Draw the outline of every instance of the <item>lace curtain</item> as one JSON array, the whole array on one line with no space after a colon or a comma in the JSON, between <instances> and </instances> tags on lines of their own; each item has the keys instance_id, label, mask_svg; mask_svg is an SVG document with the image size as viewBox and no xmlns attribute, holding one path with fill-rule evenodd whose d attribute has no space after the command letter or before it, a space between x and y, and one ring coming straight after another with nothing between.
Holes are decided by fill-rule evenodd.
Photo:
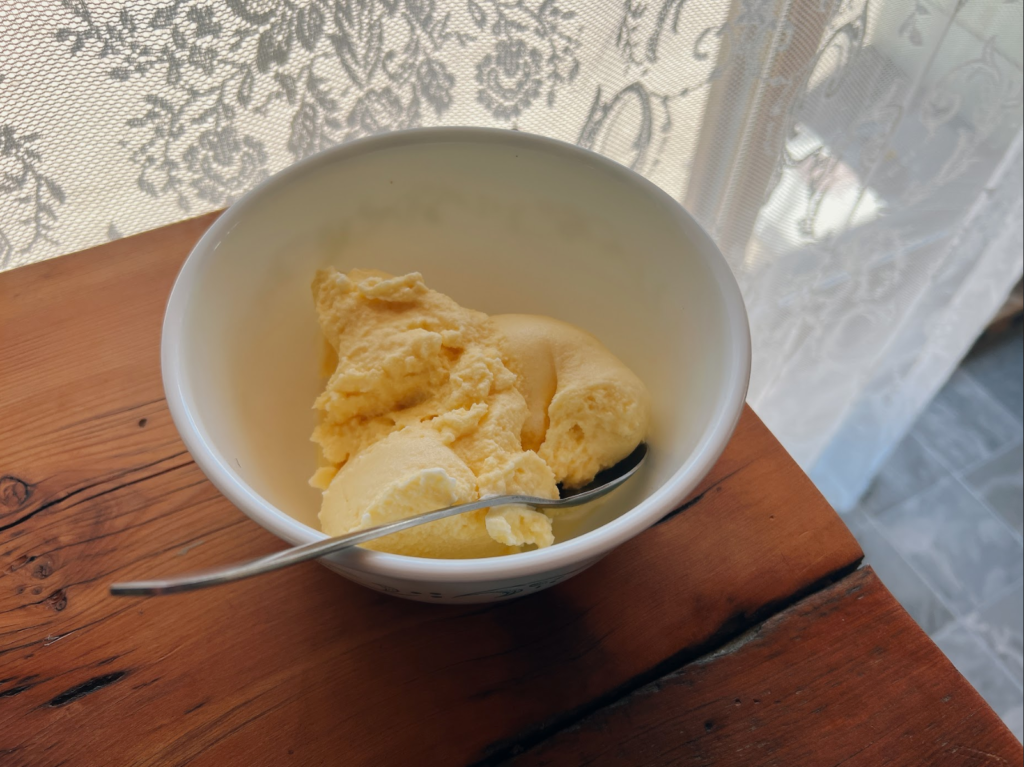
<instances>
[{"instance_id":1,"label":"lace curtain","mask_svg":"<svg viewBox=\"0 0 1024 767\"><path fill-rule=\"evenodd\" d=\"M417 125L462 124L498 126L554 136L601 152L649 177L685 204L716 237L741 283L750 311L755 350L750 402L837 507L852 505L884 457L949 374L1022 272L1022 8L1020 0L70 0L22 0L0 9L0 269L12 268L223 207L270 174L325 147L365 135Z\"/></svg>"}]
</instances>

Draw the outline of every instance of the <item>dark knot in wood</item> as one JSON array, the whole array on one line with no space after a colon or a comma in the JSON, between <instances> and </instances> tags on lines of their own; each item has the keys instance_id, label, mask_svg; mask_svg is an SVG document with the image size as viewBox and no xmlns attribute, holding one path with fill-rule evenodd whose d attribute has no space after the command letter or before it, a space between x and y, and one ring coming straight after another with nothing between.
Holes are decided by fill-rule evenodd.
<instances>
[{"instance_id":1,"label":"dark knot in wood","mask_svg":"<svg viewBox=\"0 0 1024 767\"><path fill-rule=\"evenodd\" d=\"M27 483L15 477L7 475L0 478L0 513L7 511L15 511L25 504L31 494L31 486Z\"/></svg>"}]
</instances>

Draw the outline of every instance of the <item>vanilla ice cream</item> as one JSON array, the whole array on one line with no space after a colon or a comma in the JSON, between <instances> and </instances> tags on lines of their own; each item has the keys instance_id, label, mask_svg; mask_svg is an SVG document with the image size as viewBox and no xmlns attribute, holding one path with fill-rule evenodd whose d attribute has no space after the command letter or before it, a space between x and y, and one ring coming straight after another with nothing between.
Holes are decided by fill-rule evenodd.
<instances>
[{"instance_id":1,"label":"vanilla ice cream","mask_svg":"<svg viewBox=\"0 0 1024 767\"><path fill-rule=\"evenodd\" d=\"M517 493L557 499L559 485L578 487L628 455L644 439L649 419L649 397L641 381L592 336L568 324L544 317L521 315L489 316L466 308L426 286L418 272L396 277L371 270L353 270L347 275L330 268L317 273L312 288L325 345L326 388L314 404L320 419L311 439L320 446L321 464L310 483L324 491L320 519L325 534L338 535L427 511L488 496ZM494 556L554 542L548 515L522 506L502 506L468 513L424 525L365 544L369 548L416 556L454 558Z\"/></svg>"}]
</instances>

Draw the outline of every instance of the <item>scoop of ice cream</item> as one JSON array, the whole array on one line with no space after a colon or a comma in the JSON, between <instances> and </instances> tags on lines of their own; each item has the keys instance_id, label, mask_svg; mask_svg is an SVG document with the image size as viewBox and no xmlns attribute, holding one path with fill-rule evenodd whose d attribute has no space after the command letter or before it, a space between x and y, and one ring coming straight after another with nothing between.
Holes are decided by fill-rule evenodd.
<instances>
[{"instance_id":1,"label":"scoop of ice cream","mask_svg":"<svg viewBox=\"0 0 1024 767\"><path fill-rule=\"evenodd\" d=\"M629 455L644 438L650 420L650 401L648 392L637 376L590 334L574 326L548 317L510 314L491 317L505 338L505 350L512 368L520 373L528 411L522 433L523 447L535 450L553 472L557 481L568 487L579 487L592 480L599 471L611 467Z\"/></svg>"},{"instance_id":2,"label":"scoop of ice cream","mask_svg":"<svg viewBox=\"0 0 1024 767\"><path fill-rule=\"evenodd\" d=\"M321 419L312 439L318 443L328 464L343 465L350 457L393 432L449 412L482 404L492 394L514 389L515 376L502 365L495 328L485 314L462 308L444 295L428 289L419 273L395 277L368 270L353 270L348 276L331 269L318 271L312 287L321 329L330 347L333 369L323 393L314 402Z\"/></svg>"},{"instance_id":3,"label":"scoop of ice cream","mask_svg":"<svg viewBox=\"0 0 1024 767\"><path fill-rule=\"evenodd\" d=\"M401 519L420 513L474 500L478 497L475 477L463 461L437 439L410 429L394 433L358 454L338 470L323 496L320 518L323 531L332 537ZM487 511L481 510L423 525L365 544L369 548L381 548L396 553L417 555L424 550L430 550L437 556L450 557L487 556L502 553L501 548L487 533L482 519Z\"/></svg>"},{"instance_id":4,"label":"scoop of ice cream","mask_svg":"<svg viewBox=\"0 0 1024 767\"><path fill-rule=\"evenodd\" d=\"M463 460L439 438L438 432L432 429L414 427L392 434L357 455L339 470L324 493L320 516L323 532L333 536L364 529L429 511L475 500L479 497L476 477ZM469 512L426 524L365 544L369 548L410 555L452 558L483 557L506 553L525 544L550 545L552 539L550 519L546 515L521 506L504 506ZM504 492L535 492L528 481L525 488L510 487Z\"/></svg>"}]
</instances>

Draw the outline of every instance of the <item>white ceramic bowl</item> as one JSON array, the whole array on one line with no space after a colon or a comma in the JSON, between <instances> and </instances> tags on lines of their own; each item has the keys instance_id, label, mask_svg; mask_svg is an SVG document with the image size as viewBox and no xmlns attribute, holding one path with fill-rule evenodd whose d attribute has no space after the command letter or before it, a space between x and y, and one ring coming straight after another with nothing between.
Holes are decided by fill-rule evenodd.
<instances>
[{"instance_id":1,"label":"white ceramic bowl","mask_svg":"<svg viewBox=\"0 0 1024 767\"><path fill-rule=\"evenodd\" d=\"M644 178L599 155L553 140L515 132L470 128L440 128L400 132L349 143L311 157L274 176L229 208L201 239L181 269L167 307L162 340L163 380L172 417L191 455L216 487L251 519L293 545L324 538L317 525L320 494L306 484L317 462L309 436L316 420L311 405L320 388L318 329L309 286L317 266L372 267L395 273L422 271L428 284L466 306L490 313L538 313L568 321L595 334L645 381L654 399L649 458L642 471L598 506L556 525L556 545L503 558L437 561L354 548L321 560L327 567L365 586L414 600L464 603L509 598L548 587L581 571L676 508L705 475L724 448L741 413L749 375L749 329L741 295L725 260L706 233L681 206Z\"/></svg>"}]
</instances>

